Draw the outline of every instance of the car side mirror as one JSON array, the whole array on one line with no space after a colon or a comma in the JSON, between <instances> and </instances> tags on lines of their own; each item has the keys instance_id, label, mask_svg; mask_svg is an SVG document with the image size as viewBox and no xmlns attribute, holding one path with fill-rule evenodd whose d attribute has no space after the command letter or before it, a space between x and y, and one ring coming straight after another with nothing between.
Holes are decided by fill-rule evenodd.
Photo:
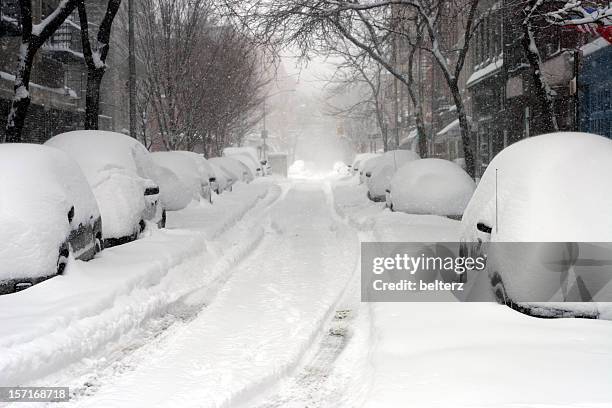
<instances>
[{"instance_id":1,"label":"car side mirror","mask_svg":"<svg viewBox=\"0 0 612 408\"><path fill-rule=\"evenodd\" d=\"M477 222L477 229L482 232L487 234L491 234L492 232L492 228L484 223L483 222L479 222L478 224Z\"/></svg>"}]
</instances>

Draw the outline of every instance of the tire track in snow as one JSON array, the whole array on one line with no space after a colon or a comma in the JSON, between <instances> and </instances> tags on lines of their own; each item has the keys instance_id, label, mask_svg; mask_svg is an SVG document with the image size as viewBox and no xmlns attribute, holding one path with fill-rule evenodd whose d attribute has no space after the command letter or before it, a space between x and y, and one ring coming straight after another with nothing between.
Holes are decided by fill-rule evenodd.
<instances>
[{"instance_id":1,"label":"tire track in snow","mask_svg":"<svg viewBox=\"0 0 612 408\"><path fill-rule=\"evenodd\" d=\"M273 205L282 198L283 189L276 185L271 185L266 194L252 209L241 213L241 219L235 220L225 232L217 236L217 242L208 242L209 246L217 247L223 254L211 269L210 274L215 278L204 286L195 288L164 307L160 315L147 315L141 325L124 334L120 338L106 344L93 355L71 365L61 371L36 381L36 384L70 386L73 401L96 393L107 377L130 370L138 364L137 359L130 360L142 346L161 341L171 335L174 329L181 325L187 324L212 302L216 294L230 277L232 269L251 253L260 243L265 233L265 226L260 223Z\"/></svg>"},{"instance_id":2,"label":"tire track in snow","mask_svg":"<svg viewBox=\"0 0 612 408\"><path fill-rule=\"evenodd\" d=\"M144 357L145 361L129 372L112 379L91 399L84 399L82 406L132 406L135 400L142 405L154 401L156 406L232 406L266 390L278 380L298 370L300 361L304 360L312 344L317 344L322 329L329 322L350 282L355 268L357 239L352 230L338 223L320 183L295 183L269 213L274 220L266 230L263 241L254 252L237 267L230 280L219 293L215 302L191 322L183 325L177 334L142 349L154 353ZM320 357L326 361L339 353L335 351Z\"/></svg>"}]
</instances>

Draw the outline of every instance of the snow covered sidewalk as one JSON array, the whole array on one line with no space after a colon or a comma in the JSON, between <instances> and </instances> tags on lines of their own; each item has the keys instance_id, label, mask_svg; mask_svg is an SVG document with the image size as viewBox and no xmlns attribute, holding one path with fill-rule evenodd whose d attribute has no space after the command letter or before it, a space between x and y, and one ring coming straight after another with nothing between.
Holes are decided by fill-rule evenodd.
<instances>
[{"instance_id":1,"label":"snow covered sidewalk","mask_svg":"<svg viewBox=\"0 0 612 408\"><path fill-rule=\"evenodd\" d=\"M320 183L296 182L260 222L267 228L260 246L233 271L232 275L212 302L191 321L159 341L139 349L133 358L140 362L131 369L110 377L92 397L77 399L72 404L87 407L131 407L135 406L160 407L205 407L234 406L265 390L294 369L335 312L335 308L356 268L358 260L358 242L356 234L348 227L336 219L327 192Z\"/></svg>"},{"instance_id":2,"label":"snow covered sidewalk","mask_svg":"<svg viewBox=\"0 0 612 408\"><path fill-rule=\"evenodd\" d=\"M48 280L25 291L0 297L0 387L42 383L49 386L48 379L40 380L79 362L81 371L91 370L97 363L96 358L105 353L108 346L127 336L151 319L164 315L174 303L198 289L212 286L226 275L228 270L255 245L263 233L262 229L247 223L246 230L231 228L250 211L257 213L277 199L281 192L278 186L264 182L237 186L236 190L218 197L214 207L206 204L192 206L182 212L168 214L168 229L151 231L148 236L128 244L108 249L89 262L71 261L65 275Z\"/></svg>"}]
</instances>

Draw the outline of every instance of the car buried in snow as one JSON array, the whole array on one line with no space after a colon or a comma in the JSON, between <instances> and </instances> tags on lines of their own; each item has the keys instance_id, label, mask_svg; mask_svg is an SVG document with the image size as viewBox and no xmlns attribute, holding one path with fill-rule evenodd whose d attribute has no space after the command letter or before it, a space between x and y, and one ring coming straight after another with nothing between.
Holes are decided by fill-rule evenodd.
<instances>
[{"instance_id":1,"label":"car buried in snow","mask_svg":"<svg viewBox=\"0 0 612 408\"><path fill-rule=\"evenodd\" d=\"M598 317L602 312L609 313L610 304L600 303L612 301L612 213L609 206L612 201L612 185L609 178L612 171L612 140L592 134L564 132L537 136L520 141L504 149L492 160L479 183L463 215L460 256L486 257L486 270L480 276L488 284L479 286L490 292L495 300L527 314L544 317ZM468 273L460 277L470 285L479 279ZM485 297L484 293L473 292L473 298Z\"/></svg>"},{"instance_id":2,"label":"car buried in snow","mask_svg":"<svg viewBox=\"0 0 612 408\"><path fill-rule=\"evenodd\" d=\"M456 163L446 160L434 158L427 158L409 162L398 169L390 181L386 199L387 207L394 211L398 211L411 214L426 214L443 216L455 219L460 219L475 189L475 183L465 171Z\"/></svg>"},{"instance_id":3,"label":"car buried in snow","mask_svg":"<svg viewBox=\"0 0 612 408\"><path fill-rule=\"evenodd\" d=\"M376 153L360 153L362 154L357 154L354 159L352 164L349 166L352 173L355 174L359 174L361 166L368 160L377 156L379 155Z\"/></svg>"},{"instance_id":4,"label":"car buried in snow","mask_svg":"<svg viewBox=\"0 0 612 408\"><path fill-rule=\"evenodd\" d=\"M159 185L154 181L156 177L155 164L146 148L134 138L116 132L88 130L90 131L72 131L55 136L46 142L47 146L55 147L66 152L79 164L91 187L99 206L103 225L103 239L105 248L136 240L145 229L148 221L160 227L164 227L166 217L165 210L159 201Z\"/></svg>"},{"instance_id":5,"label":"car buried in snow","mask_svg":"<svg viewBox=\"0 0 612 408\"><path fill-rule=\"evenodd\" d=\"M102 223L97 203L88 183L77 163L62 151L49 147L30 144L2 144L0 148L0 213L2 244L0 248L0 295L19 291L63 273L70 255L79 260L91 260L102 248Z\"/></svg>"},{"instance_id":6,"label":"car buried in snow","mask_svg":"<svg viewBox=\"0 0 612 408\"><path fill-rule=\"evenodd\" d=\"M420 159L418 154L410 150L394 150L386 152L381 156L367 163L372 166L364 166L365 174L365 182L368 188L367 196L371 200L377 202L385 201L386 195L386 191L393 176L398 169L405 164Z\"/></svg>"},{"instance_id":7,"label":"car buried in snow","mask_svg":"<svg viewBox=\"0 0 612 408\"><path fill-rule=\"evenodd\" d=\"M190 194L192 199L199 202L202 199L211 203L211 197L210 178L209 174L202 169L194 159L183 152L177 151L163 151L161 152L155 152L151 153L151 157L158 166L166 168L172 171L180 180Z\"/></svg>"}]
</instances>

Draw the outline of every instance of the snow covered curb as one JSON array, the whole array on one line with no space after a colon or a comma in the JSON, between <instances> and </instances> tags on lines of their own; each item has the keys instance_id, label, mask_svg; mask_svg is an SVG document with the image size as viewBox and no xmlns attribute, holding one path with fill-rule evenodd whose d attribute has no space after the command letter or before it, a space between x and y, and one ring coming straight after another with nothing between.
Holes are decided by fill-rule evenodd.
<instances>
[{"instance_id":1,"label":"snow covered curb","mask_svg":"<svg viewBox=\"0 0 612 408\"><path fill-rule=\"evenodd\" d=\"M191 229L187 223L173 222L174 217L181 219L181 213L169 214L169 223L185 228L155 231L149 236L129 244L103 251L96 259L88 263L77 261L71 263L65 276L55 278L17 294L0 297L0 386L12 386L32 383L38 378L52 373L93 354L106 344L118 339L150 318L164 313L169 305L193 291L216 282L239 259L254 247L263 233L262 229L250 228L250 233L241 232L239 241L234 235L228 242L223 240L223 231L231 236L230 226L236 224L253 206L266 207L280 196L280 187L263 183L254 183L218 197L219 202L214 206L190 207L191 216L199 215L200 224ZM220 242L209 242L210 231Z\"/></svg>"}]
</instances>

